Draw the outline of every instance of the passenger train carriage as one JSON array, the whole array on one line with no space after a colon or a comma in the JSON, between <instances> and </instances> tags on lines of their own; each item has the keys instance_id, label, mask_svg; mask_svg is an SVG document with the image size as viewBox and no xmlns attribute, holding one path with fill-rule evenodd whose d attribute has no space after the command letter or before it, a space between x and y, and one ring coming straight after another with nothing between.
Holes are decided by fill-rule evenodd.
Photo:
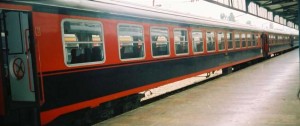
<instances>
[{"instance_id":1,"label":"passenger train carriage","mask_svg":"<svg viewBox=\"0 0 300 126\"><path fill-rule=\"evenodd\" d=\"M153 8L144 7L104 1L67 1L54 0L41 2L31 1L0 1L1 56L0 61L0 125L86 125L91 123L90 119L108 117L119 111L124 111L137 106L140 97L137 93L172 82L219 69L228 70L239 64L266 57L297 47L298 34L266 31L246 25L242 25L230 22L215 20Z\"/></svg>"}]
</instances>

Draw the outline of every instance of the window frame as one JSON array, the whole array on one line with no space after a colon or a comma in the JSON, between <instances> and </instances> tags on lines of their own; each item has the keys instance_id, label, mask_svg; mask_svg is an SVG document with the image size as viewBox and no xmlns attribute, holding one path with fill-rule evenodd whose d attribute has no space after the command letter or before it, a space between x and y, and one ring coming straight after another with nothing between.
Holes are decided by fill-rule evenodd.
<instances>
[{"instance_id":1,"label":"window frame","mask_svg":"<svg viewBox=\"0 0 300 126\"><path fill-rule=\"evenodd\" d=\"M188 55L189 53L189 36L188 29L186 28L174 28L173 31L173 36L174 48L174 52L176 56L184 55ZM176 53L176 45L175 38L175 34L174 34L176 30L182 30L186 31L187 35L186 36L187 41L186 39L188 50L187 48L187 53L178 53L180 54Z\"/></svg>"},{"instance_id":2,"label":"window frame","mask_svg":"<svg viewBox=\"0 0 300 126\"><path fill-rule=\"evenodd\" d=\"M228 45L224 47L228 49L226 50L233 50L235 47L234 41L235 43L234 38L234 32L230 31L227 31L226 34L226 38L227 44L225 45ZM228 39L228 33L230 35L231 33L232 37L231 41L232 45L232 48L229 48L229 40L231 39Z\"/></svg>"},{"instance_id":3,"label":"window frame","mask_svg":"<svg viewBox=\"0 0 300 126\"><path fill-rule=\"evenodd\" d=\"M280 44L279 43L278 38L278 34L275 34L275 39L274 37L276 45Z\"/></svg>"},{"instance_id":4,"label":"window frame","mask_svg":"<svg viewBox=\"0 0 300 126\"><path fill-rule=\"evenodd\" d=\"M118 47L119 57L120 61L124 62L127 61L142 60L146 58L145 42L145 33L143 25L134 24L126 23L118 23L117 26L117 33ZM143 32L142 34L143 38L143 39L144 46L143 44L144 51L143 49L144 54L143 57L133 58L122 59L121 57L121 53L120 48L121 50L120 46L119 33L119 26L121 25L125 25L136 26L141 27Z\"/></svg>"},{"instance_id":5,"label":"window frame","mask_svg":"<svg viewBox=\"0 0 300 126\"><path fill-rule=\"evenodd\" d=\"M276 34L274 34L273 33L272 38L273 45L276 45L277 43L276 38Z\"/></svg>"},{"instance_id":6,"label":"window frame","mask_svg":"<svg viewBox=\"0 0 300 126\"><path fill-rule=\"evenodd\" d=\"M277 43L282 44L282 35L278 35L278 39L277 37L278 41L279 42Z\"/></svg>"},{"instance_id":7,"label":"window frame","mask_svg":"<svg viewBox=\"0 0 300 126\"><path fill-rule=\"evenodd\" d=\"M251 35L252 41L251 41L253 49L255 47L257 47L257 37L256 39L257 33L255 32L251 32ZM252 37L253 37L253 38L252 39Z\"/></svg>"},{"instance_id":8,"label":"window frame","mask_svg":"<svg viewBox=\"0 0 300 126\"><path fill-rule=\"evenodd\" d=\"M269 39L270 42L270 38L271 38L272 44L272 45L276 45L275 36L275 34L271 34L271 37L270 36Z\"/></svg>"},{"instance_id":9,"label":"window frame","mask_svg":"<svg viewBox=\"0 0 300 126\"><path fill-rule=\"evenodd\" d=\"M272 34L268 34L269 41L269 45L273 45L272 36Z\"/></svg>"},{"instance_id":10,"label":"window frame","mask_svg":"<svg viewBox=\"0 0 300 126\"><path fill-rule=\"evenodd\" d=\"M235 44L234 49L241 49L241 32L234 32L234 44L235 42L234 46ZM236 35L240 36L239 37L239 47L237 48L236 44L237 46L236 41Z\"/></svg>"},{"instance_id":11,"label":"window frame","mask_svg":"<svg viewBox=\"0 0 300 126\"><path fill-rule=\"evenodd\" d=\"M247 48L247 33L243 32L242 31L240 35L241 43L241 49ZM245 46L243 46L243 33L245 36L244 35L245 39L244 37L245 40Z\"/></svg>"},{"instance_id":12,"label":"window frame","mask_svg":"<svg viewBox=\"0 0 300 126\"><path fill-rule=\"evenodd\" d=\"M171 45L170 37L169 28L167 27L153 26L150 26L150 38L151 52L151 56L154 58L169 57L170 57L171 53L171 47L170 49ZM154 29L156 28L165 29L166 29L168 33L168 42L169 42L168 46L168 50L169 54L167 55L163 55L155 56L153 55L152 40L152 34L151 29L155 28Z\"/></svg>"},{"instance_id":13,"label":"window frame","mask_svg":"<svg viewBox=\"0 0 300 126\"><path fill-rule=\"evenodd\" d=\"M278 40L278 35L276 34L274 34L274 40L273 38L275 45L278 45L279 41Z\"/></svg>"},{"instance_id":14,"label":"window frame","mask_svg":"<svg viewBox=\"0 0 300 126\"><path fill-rule=\"evenodd\" d=\"M226 32L221 30L215 32L217 32L217 43L218 47L217 50L220 51L226 51L226 40L227 42L226 37ZM224 45L222 50L220 50L220 48L219 43L220 45L219 38L219 33L222 33L223 34L223 38L224 40L223 41Z\"/></svg>"},{"instance_id":15,"label":"window frame","mask_svg":"<svg viewBox=\"0 0 300 126\"><path fill-rule=\"evenodd\" d=\"M203 35L204 36L203 32L204 34L203 30L196 29L192 29L191 32L192 41L192 45L193 49L192 48L193 54L199 54L204 53L205 49L204 51L204 39ZM193 36L193 32L201 32L202 36L202 40L203 45L202 46L203 50L199 52L194 51L194 43Z\"/></svg>"},{"instance_id":16,"label":"window frame","mask_svg":"<svg viewBox=\"0 0 300 126\"><path fill-rule=\"evenodd\" d=\"M105 44L104 32L103 23L101 21L95 20L78 19L72 18L65 18L61 20L61 35L63 51L64 59L64 64L68 67L86 66L90 65L101 64L105 63L106 59L106 55ZM102 37L103 51L102 49L103 60L101 61L86 62L82 63L68 64L67 61L67 56L65 55L66 51L66 48L64 38L64 33L65 35L64 28L64 22L66 21L84 22L99 23L101 25Z\"/></svg>"},{"instance_id":17,"label":"window frame","mask_svg":"<svg viewBox=\"0 0 300 126\"><path fill-rule=\"evenodd\" d=\"M252 33L250 32L248 33L247 31L246 36L246 46L247 48L251 48L252 46L252 38L251 37ZM250 46L249 44L250 42Z\"/></svg>"},{"instance_id":18,"label":"window frame","mask_svg":"<svg viewBox=\"0 0 300 126\"><path fill-rule=\"evenodd\" d=\"M208 30L206 31L205 32L205 37L206 45L205 43L207 53L208 53L216 52L217 50L217 46L216 48L217 43L216 38L217 40L216 35L216 31L212 30ZM209 51L208 48L207 36L207 32L211 32L214 33L213 37L214 35L214 41L215 45L214 46L214 50Z\"/></svg>"}]
</instances>

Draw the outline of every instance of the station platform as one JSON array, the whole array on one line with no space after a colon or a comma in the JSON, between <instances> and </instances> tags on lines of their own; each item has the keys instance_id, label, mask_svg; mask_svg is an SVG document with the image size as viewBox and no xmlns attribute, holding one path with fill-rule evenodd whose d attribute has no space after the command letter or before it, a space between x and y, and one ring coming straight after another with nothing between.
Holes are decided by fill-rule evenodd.
<instances>
[{"instance_id":1,"label":"station platform","mask_svg":"<svg viewBox=\"0 0 300 126\"><path fill-rule=\"evenodd\" d=\"M93 126L300 126L300 100L296 97L300 86L299 77L300 79L299 66L299 49L294 50L246 68L233 73L204 83L175 94L169 96L165 98L151 103L131 111L96 124Z\"/></svg>"}]
</instances>

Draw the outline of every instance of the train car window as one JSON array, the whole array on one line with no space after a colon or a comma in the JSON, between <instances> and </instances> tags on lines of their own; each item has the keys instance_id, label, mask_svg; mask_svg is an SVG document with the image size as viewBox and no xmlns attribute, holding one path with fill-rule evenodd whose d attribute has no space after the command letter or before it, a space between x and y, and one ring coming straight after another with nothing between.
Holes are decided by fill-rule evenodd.
<instances>
[{"instance_id":1,"label":"train car window","mask_svg":"<svg viewBox=\"0 0 300 126\"><path fill-rule=\"evenodd\" d=\"M278 39L279 43L283 44L281 43L283 43L283 39L281 35L277 37L279 38Z\"/></svg>"},{"instance_id":2,"label":"train car window","mask_svg":"<svg viewBox=\"0 0 300 126\"><path fill-rule=\"evenodd\" d=\"M238 49L240 48L240 34L238 33L236 33L234 34L235 38L235 48Z\"/></svg>"},{"instance_id":3,"label":"train car window","mask_svg":"<svg viewBox=\"0 0 300 126\"><path fill-rule=\"evenodd\" d=\"M192 39L193 43L193 51L196 52L203 52L204 51L203 46L203 41L202 32L200 31L192 31L192 35L193 41Z\"/></svg>"},{"instance_id":4,"label":"train car window","mask_svg":"<svg viewBox=\"0 0 300 126\"><path fill-rule=\"evenodd\" d=\"M252 39L251 44L252 46L256 46L256 39L255 34L252 33L251 36L251 41Z\"/></svg>"},{"instance_id":5,"label":"train car window","mask_svg":"<svg viewBox=\"0 0 300 126\"><path fill-rule=\"evenodd\" d=\"M206 39L207 51L215 51L216 49L216 44L215 39L214 32L206 32Z\"/></svg>"},{"instance_id":6,"label":"train car window","mask_svg":"<svg viewBox=\"0 0 300 126\"><path fill-rule=\"evenodd\" d=\"M94 21L79 20L71 19L66 19L62 21L63 30L62 31L65 59L65 63L68 65L80 64L93 63L103 62L105 58L103 36L102 24L98 22Z\"/></svg>"},{"instance_id":7,"label":"train car window","mask_svg":"<svg viewBox=\"0 0 300 126\"><path fill-rule=\"evenodd\" d=\"M169 49L169 36L168 29L166 28L156 27L154 27L150 29L152 48L152 56L166 56L170 54Z\"/></svg>"},{"instance_id":8,"label":"train car window","mask_svg":"<svg viewBox=\"0 0 300 126\"><path fill-rule=\"evenodd\" d=\"M277 39L279 45L282 41L281 40L281 36L279 35L278 34Z\"/></svg>"},{"instance_id":9,"label":"train car window","mask_svg":"<svg viewBox=\"0 0 300 126\"><path fill-rule=\"evenodd\" d=\"M175 53L178 54L187 54L188 52L188 43L187 30L177 29L178 30L174 30L174 37L175 49Z\"/></svg>"},{"instance_id":10,"label":"train car window","mask_svg":"<svg viewBox=\"0 0 300 126\"><path fill-rule=\"evenodd\" d=\"M253 38L252 39L251 34L247 34L247 46L250 47L252 46L252 42Z\"/></svg>"},{"instance_id":11,"label":"train car window","mask_svg":"<svg viewBox=\"0 0 300 126\"><path fill-rule=\"evenodd\" d=\"M272 39L270 33L269 36L269 45L272 45Z\"/></svg>"},{"instance_id":12,"label":"train car window","mask_svg":"<svg viewBox=\"0 0 300 126\"><path fill-rule=\"evenodd\" d=\"M271 38L273 46L275 43L276 45L275 35L273 35L271 36L272 40Z\"/></svg>"},{"instance_id":13,"label":"train car window","mask_svg":"<svg viewBox=\"0 0 300 126\"><path fill-rule=\"evenodd\" d=\"M283 35L284 43L287 43L287 39L285 35L284 37Z\"/></svg>"},{"instance_id":14,"label":"train car window","mask_svg":"<svg viewBox=\"0 0 300 126\"><path fill-rule=\"evenodd\" d=\"M254 34L254 40L253 43L254 41L253 46L258 46L259 34L255 33L257 34Z\"/></svg>"},{"instance_id":15,"label":"train car window","mask_svg":"<svg viewBox=\"0 0 300 126\"><path fill-rule=\"evenodd\" d=\"M218 47L220 51L224 50L225 48L225 36L223 32L218 32Z\"/></svg>"},{"instance_id":16,"label":"train car window","mask_svg":"<svg viewBox=\"0 0 300 126\"><path fill-rule=\"evenodd\" d=\"M229 50L233 49L233 36L232 32L227 32L227 36L228 48Z\"/></svg>"},{"instance_id":17,"label":"train car window","mask_svg":"<svg viewBox=\"0 0 300 126\"><path fill-rule=\"evenodd\" d=\"M245 48L246 46L246 37L245 33L242 33L241 36L242 44L242 48Z\"/></svg>"},{"instance_id":18,"label":"train car window","mask_svg":"<svg viewBox=\"0 0 300 126\"><path fill-rule=\"evenodd\" d=\"M143 27L138 25L124 24L119 24L118 27L118 34L119 48L120 58L123 59L132 59L143 58L144 56L144 38Z\"/></svg>"},{"instance_id":19,"label":"train car window","mask_svg":"<svg viewBox=\"0 0 300 126\"><path fill-rule=\"evenodd\" d=\"M288 39L286 35L285 37L284 35L285 43L288 43Z\"/></svg>"},{"instance_id":20,"label":"train car window","mask_svg":"<svg viewBox=\"0 0 300 126\"><path fill-rule=\"evenodd\" d=\"M288 36L285 36L285 43L288 43Z\"/></svg>"},{"instance_id":21,"label":"train car window","mask_svg":"<svg viewBox=\"0 0 300 126\"><path fill-rule=\"evenodd\" d=\"M298 41L299 41L299 36L295 36L294 35L293 40Z\"/></svg>"},{"instance_id":22,"label":"train car window","mask_svg":"<svg viewBox=\"0 0 300 126\"><path fill-rule=\"evenodd\" d=\"M273 45L273 36L271 35L269 35L269 44L272 45Z\"/></svg>"}]
</instances>

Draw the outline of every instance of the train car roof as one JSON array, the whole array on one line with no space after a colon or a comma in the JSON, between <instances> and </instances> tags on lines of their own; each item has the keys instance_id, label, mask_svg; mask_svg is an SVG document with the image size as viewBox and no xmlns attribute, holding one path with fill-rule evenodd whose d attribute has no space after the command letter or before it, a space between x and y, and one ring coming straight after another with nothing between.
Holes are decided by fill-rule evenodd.
<instances>
[{"instance_id":1,"label":"train car roof","mask_svg":"<svg viewBox=\"0 0 300 126\"><path fill-rule=\"evenodd\" d=\"M24 1L16 1L14 2L36 5L42 5L58 7L74 9L103 13L107 13L115 15L119 15L131 17L135 17L155 20L162 21L177 23L182 23L191 25L195 25L214 28L222 28L234 30L246 30L264 32L268 32L282 34L293 34L291 33L287 33L282 31L270 30L264 30L264 29L239 23L213 19L204 17L197 16L185 13L183 13L152 7L129 4L119 2L103 0L95 0L91 1L85 0L51 0L43 1L28 0Z\"/></svg>"}]
</instances>

